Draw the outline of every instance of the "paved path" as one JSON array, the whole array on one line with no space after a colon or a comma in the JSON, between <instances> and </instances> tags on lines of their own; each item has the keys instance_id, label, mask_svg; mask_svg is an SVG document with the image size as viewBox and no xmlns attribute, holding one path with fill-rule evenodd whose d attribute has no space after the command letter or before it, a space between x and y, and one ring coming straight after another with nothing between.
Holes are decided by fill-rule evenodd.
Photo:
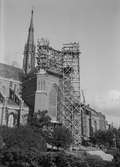
<instances>
[{"instance_id":1,"label":"paved path","mask_svg":"<svg viewBox=\"0 0 120 167\"><path fill-rule=\"evenodd\" d=\"M112 161L113 157L111 154L107 154L101 150L97 150L93 151L85 151L91 155L96 155L100 156L103 160L108 161Z\"/></svg>"}]
</instances>

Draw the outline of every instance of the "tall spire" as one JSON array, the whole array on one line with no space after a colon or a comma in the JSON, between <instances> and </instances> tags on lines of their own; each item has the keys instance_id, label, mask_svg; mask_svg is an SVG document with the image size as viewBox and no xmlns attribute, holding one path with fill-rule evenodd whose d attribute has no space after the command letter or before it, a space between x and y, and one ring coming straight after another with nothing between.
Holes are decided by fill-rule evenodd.
<instances>
[{"instance_id":1,"label":"tall spire","mask_svg":"<svg viewBox=\"0 0 120 167\"><path fill-rule=\"evenodd\" d=\"M33 8L31 12L31 17L29 30L28 35L28 41L26 41L30 44L33 44L34 42L34 33L33 20Z\"/></svg>"},{"instance_id":2,"label":"tall spire","mask_svg":"<svg viewBox=\"0 0 120 167\"><path fill-rule=\"evenodd\" d=\"M34 37L34 33L33 18L33 8L31 12L31 17L29 29L28 34L27 43L25 45L24 54L23 65L23 69L27 75L28 72L29 73L33 68L34 70L35 64L35 52Z\"/></svg>"}]
</instances>

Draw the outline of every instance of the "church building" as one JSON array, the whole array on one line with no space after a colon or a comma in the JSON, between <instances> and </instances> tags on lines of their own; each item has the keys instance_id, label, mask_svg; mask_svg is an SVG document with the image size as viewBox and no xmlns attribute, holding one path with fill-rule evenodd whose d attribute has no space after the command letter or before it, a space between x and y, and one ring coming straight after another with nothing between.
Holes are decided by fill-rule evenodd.
<instances>
[{"instance_id":1,"label":"church building","mask_svg":"<svg viewBox=\"0 0 120 167\"><path fill-rule=\"evenodd\" d=\"M28 122L35 112L46 110L48 111L48 114L51 118L53 122L57 122L65 125L66 127L71 129L75 140L76 145L81 143L81 138L84 137L88 139L91 135L91 133L99 129L105 129L106 125L105 124L106 121L104 115L98 113L87 105L81 103L80 98L80 58L79 43L74 42L72 43L65 44L61 50L56 50L50 46L49 41L42 39L37 41L37 46L35 46L34 37L33 12L32 9L30 23L27 40L24 48L23 69L17 68L16 67L4 64L0 64L0 125L13 126L19 126L20 124L24 125Z\"/></svg>"}]
</instances>

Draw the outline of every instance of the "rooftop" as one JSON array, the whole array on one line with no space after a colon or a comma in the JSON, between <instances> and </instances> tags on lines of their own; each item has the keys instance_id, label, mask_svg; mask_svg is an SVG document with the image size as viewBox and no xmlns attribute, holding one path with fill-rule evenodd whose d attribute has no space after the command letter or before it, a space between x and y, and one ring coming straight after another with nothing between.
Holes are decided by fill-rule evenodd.
<instances>
[{"instance_id":1,"label":"rooftop","mask_svg":"<svg viewBox=\"0 0 120 167\"><path fill-rule=\"evenodd\" d=\"M15 67L11 65L4 64L0 63L0 77L2 77L15 80L20 81L22 81L23 74L23 70L19 68Z\"/></svg>"}]
</instances>

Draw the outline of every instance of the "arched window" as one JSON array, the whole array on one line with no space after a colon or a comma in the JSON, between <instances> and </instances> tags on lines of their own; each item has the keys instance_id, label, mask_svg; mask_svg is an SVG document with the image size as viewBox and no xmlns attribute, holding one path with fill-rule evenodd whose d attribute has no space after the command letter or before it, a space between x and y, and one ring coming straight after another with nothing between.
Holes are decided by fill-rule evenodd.
<instances>
[{"instance_id":1,"label":"arched window","mask_svg":"<svg viewBox=\"0 0 120 167\"><path fill-rule=\"evenodd\" d=\"M41 80L41 90L45 90L45 80Z\"/></svg>"},{"instance_id":2,"label":"arched window","mask_svg":"<svg viewBox=\"0 0 120 167\"><path fill-rule=\"evenodd\" d=\"M95 132L97 131L97 122L98 121L94 120L94 124Z\"/></svg>"},{"instance_id":3,"label":"arched window","mask_svg":"<svg viewBox=\"0 0 120 167\"><path fill-rule=\"evenodd\" d=\"M50 115L54 121L55 120L57 119L57 95L58 97L56 85L52 85L54 86L52 87L50 92L49 95L49 111Z\"/></svg>"},{"instance_id":4,"label":"arched window","mask_svg":"<svg viewBox=\"0 0 120 167\"><path fill-rule=\"evenodd\" d=\"M8 127L13 127L15 123L15 118L14 113L10 113L12 114L9 114L8 119Z\"/></svg>"},{"instance_id":5,"label":"arched window","mask_svg":"<svg viewBox=\"0 0 120 167\"><path fill-rule=\"evenodd\" d=\"M45 83L46 85L45 80L39 80L38 85L38 89L41 90L45 90L46 86Z\"/></svg>"}]
</instances>

